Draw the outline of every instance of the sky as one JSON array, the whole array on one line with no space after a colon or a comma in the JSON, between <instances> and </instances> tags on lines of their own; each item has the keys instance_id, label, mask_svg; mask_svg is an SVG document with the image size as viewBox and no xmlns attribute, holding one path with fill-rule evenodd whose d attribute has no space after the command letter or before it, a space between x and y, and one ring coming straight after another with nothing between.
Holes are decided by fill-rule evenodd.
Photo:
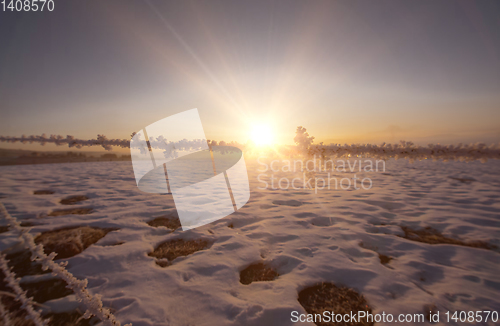
<instances>
[{"instance_id":1,"label":"sky","mask_svg":"<svg viewBox=\"0 0 500 326\"><path fill-rule=\"evenodd\" d=\"M56 0L53 12L0 12L0 135L61 134L89 140L102 133L110 138L130 138L131 133L168 116L198 107L207 138L245 143L256 125L266 125L272 128L277 143L292 144L296 126L303 126L319 141L327 143L393 143L403 139L419 143L500 143L500 1L406 1L402 0L382 1L337 0L333 1L207 1L101 0L67 1ZM45 149L39 146L0 143L2 148Z\"/></svg>"}]
</instances>

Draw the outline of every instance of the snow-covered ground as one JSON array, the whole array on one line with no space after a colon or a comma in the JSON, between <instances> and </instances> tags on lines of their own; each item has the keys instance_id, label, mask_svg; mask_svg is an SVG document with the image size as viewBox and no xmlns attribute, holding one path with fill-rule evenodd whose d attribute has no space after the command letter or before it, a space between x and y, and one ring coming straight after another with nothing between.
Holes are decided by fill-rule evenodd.
<instances>
[{"instance_id":1,"label":"snow-covered ground","mask_svg":"<svg viewBox=\"0 0 500 326\"><path fill-rule=\"evenodd\" d=\"M258 179L260 165L253 159L247 159L251 193L250 201L236 213L208 225L184 232L179 229L173 232L163 227L151 227L146 222L175 210L171 195L141 193L137 187L130 162L82 163L12 166L0 167L0 200L17 220L34 222L33 234L63 227L84 225L118 228L78 255L69 259L68 270L80 279L87 278L91 292L101 294L105 306L112 308L121 323L132 322L134 326L187 325L290 325L292 310L306 313L297 300L298 292L308 286L323 281L349 286L363 294L376 313L423 313L425 305L435 304L442 314L446 311L500 310L500 254L498 250L489 250L453 245L431 245L397 237L404 234L400 225L416 229L430 226L453 238L464 240L481 240L500 247L500 165L498 161L482 163L388 161L385 173L356 173L358 178L371 177L374 186L368 190L332 190L257 189L263 185ZM171 266L162 269L149 254L160 243L175 238L211 240L211 248L174 260ZM250 264L265 260L281 274L275 281L244 285L239 282L239 272ZM72 195L86 195L90 199L72 207L91 207L95 211L88 215L46 216L50 211L70 207L59 204L60 199ZM56 312L73 309L79 305L72 296L44 303ZM5 249L17 241L12 231L0 235L0 249ZM388 265L381 264L378 253L395 258ZM52 195L34 195L33 190L55 190ZM294 173L278 172L275 177L294 178ZM353 177L354 173L334 173L340 177Z\"/></svg>"}]
</instances>

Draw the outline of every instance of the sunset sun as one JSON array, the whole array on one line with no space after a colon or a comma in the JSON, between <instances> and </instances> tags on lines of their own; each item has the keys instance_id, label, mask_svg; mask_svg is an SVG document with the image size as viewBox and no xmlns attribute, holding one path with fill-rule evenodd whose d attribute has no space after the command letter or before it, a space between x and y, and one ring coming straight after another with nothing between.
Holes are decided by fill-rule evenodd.
<instances>
[{"instance_id":1,"label":"sunset sun","mask_svg":"<svg viewBox=\"0 0 500 326\"><path fill-rule=\"evenodd\" d=\"M251 139L256 145L260 146L264 146L272 144L274 141L274 135L273 131L269 125L263 124L256 124L258 125L254 125L251 131Z\"/></svg>"}]
</instances>

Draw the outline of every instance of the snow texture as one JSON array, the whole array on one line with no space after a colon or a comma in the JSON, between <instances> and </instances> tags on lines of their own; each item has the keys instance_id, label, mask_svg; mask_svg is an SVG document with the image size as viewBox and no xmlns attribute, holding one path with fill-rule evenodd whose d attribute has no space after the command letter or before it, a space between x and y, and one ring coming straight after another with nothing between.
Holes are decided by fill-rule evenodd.
<instances>
[{"instance_id":1,"label":"snow texture","mask_svg":"<svg viewBox=\"0 0 500 326\"><path fill-rule=\"evenodd\" d=\"M80 280L87 279L89 292L101 295L104 306L112 308L118 321L136 326L189 325L291 325L291 311L306 313L296 298L302 289L323 281L351 287L364 295L375 313L425 313L424 307L433 304L441 311L500 310L500 254L498 249L489 250L453 245L432 245L405 239L400 225L416 229L430 226L446 236L463 240L482 240L500 248L500 166L496 160L480 163L419 161L412 164L405 160L388 160L385 173L352 172L333 172L338 177L371 177L374 187L368 190L304 189L260 189L258 165L254 159L246 158L251 194L249 202L236 213L207 225L187 231L148 226L147 221L176 211L171 195L142 193L137 187L130 162L108 162L10 166L0 167L0 200L12 216L23 222L33 222L30 234L66 227L85 225L117 229L68 261L67 270ZM212 244L210 248L174 260L170 266L162 268L148 254L163 242L175 239L204 239ZM265 261L281 275L275 281L240 284L239 272L251 264ZM85 195L90 199L73 206L95 209L90 215L46 216L61 207L60 200L73 195ZM69 311L79 305L74 295L44 303L54 312ZM0 250L20 247L17 232L10 231L0 235ZM274 177L301 177L302 173L276 172ZM379 253L394 258L387 264L380 264ZM33 195L35 190L53 190L55 194Z\"/></svg>"}]
</instances>

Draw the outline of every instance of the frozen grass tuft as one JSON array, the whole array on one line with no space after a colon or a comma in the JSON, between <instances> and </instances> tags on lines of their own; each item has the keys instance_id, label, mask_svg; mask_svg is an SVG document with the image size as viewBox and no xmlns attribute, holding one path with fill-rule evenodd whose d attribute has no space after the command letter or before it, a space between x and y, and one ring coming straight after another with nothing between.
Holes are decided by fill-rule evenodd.
<instances>
[{"instance_id":1,"label":"frozen grass tuft","mask_svg":"<svg viewBox=\"0 0 500 326\"><path fill-rule=\"evenodd\" d=\"M94 316L102 321L103 325L112 326L120 326L121 324L111 312L110 310L104 307L100 296L91 294L87 289L88 279L80 280L74 277L70 272L65 269L67 262L57 263L53 261L58 253L52 252L49 255L45 254L44 249L42 244L36 244L32 235L22 229L18 221L8 213L4 206L0 202L0 210L1 216L7 220L24 241L32 255L31 259L41 263L44 270L50 269L53 275L59 277L67 283L67 287L74 291L77 299L87 309L81 317L87 319ZM29 316L37 326L45 325L46 321L42 320L32 306L32 300L26 297L23 290L18 286L18 279L8 266L2 253L0 256L0 265L2 270L6 276L5 279L9 285L16 293L16 298L23 302L22 306ZM2 311L5 311L2 304ZM131 326L130 323L125 326ZM58 231L51 231L53 233Z\"/></svg>"},{"instance_id":2,"label":"frozen grass tuft","mask_svg":"<svg viewBox=\"0 0 500 326\"><path fill-rule=\"evenodd\" d=\"M33 192L34 195L45 195L54 194L55 192L51 190L38 190Z\"/></svg>"},{"instance_id":3,"label":"frozen grass tuft","mask_svg":"<svg viewBox=\"0 0 500 326\"><path fill-rule=\"evenodd\" d=\"M465 242L460 240L447 237L443 235L437 230L430 227L427 227L423 229L417 230L410 229L409 227L401 226L401 227L405 234L403 238L414 241L430 244L447 244L465 246L486 249L490 250L498 248L497 247L486 242L478 240Z\"/></svg>"},{"instance_id":4,"label":"frozen grass tuft","mask_svg":"<svg viewBox=\"0 0 500 326\"><path fill-rule=\"evenodd\" d=\"M151 226L156 227L163 226L175 231L177 229L181 227L180 219L176 216L170 215L164 215L166 216L161 216L154 219L148 222L147 224Z\"/></svg>"},{"instance_id":5,"label":"frozen grass tuft","mask_svg":"<svg viewBox=\"0 0 500 326\"><path fill-rule=\"evenodd\" d=\"M449 178L460 182L465 184L469 184L478 180L475 179L473 178L461 178L453 177L449 177Z\"/></svg>"},{"instance_id":6,"label":"frozen grass tuft","mask_svg":"<svg viewBox=\"0 0 500 326\"><path fill-rule=\"evenodd\" d=\"M89 198L83 195L75 195L77 196L73 196L65 198L60 201L61 204L66 205L73 205L78 203L89 199Z\"/></svg>"},{"instance_id":7,"label":"frozen grass tuft","mask_svg":"<svg viewBox=\"0 0 500 326\"><path fill-rule=\"evenodd\" d=\"M381 264L385 265L389 264L390 261L394 259L394 258L387 255L382 254L378 252L378 248L377 246L373 246L367 245L365 244L361 241L358 245L362 248L366 249L371 250L377 253Z\"/></svg>"},{"instance_id":8,"label":"frozen grass tuft","mask_svg":"<svg viewBox=\"0 0 500 326\"><path fill-rule=\"evenodd\" d=\"M10 318L9 323L3 323L0 318L0 325L11 326L36 326L31 320L27 319L28 314L22 307L20 302L15 299L15 294L11 292L10 288L5 286L4 275L0 273L0 288L3 292L3 294L0 298ZM48 326L90 326L96 324L95 318L87 319L82 318L83 314L77 310L72 312L56 313L50 313L42 316L48 320ZM40 309L40 306L36 305L36 309Z\"/></svg>"},{"instance_id":9,"label":"frozen grass tuft","mask_svg":"<svg viewBox=\"0 0 500 326\"><path fill-rule=\"evenodd\" d=\"M91 208L72 208L74 209L69 209L57 210L53 211L46 216L58 217L56 216L73 215L86 215L92 213L93 209Z\"/></svg>"},{"instance_id":10,"label":"frozen grass tuft","mask_svg":"<svg viewBox=\"0 0 500 326\"><path fill-rule=\"evenodd\" d=\"M349 314L352 312L365 311L372 314L372 310L365 298L353 289L346 287L338 287L332 283L321 283L302 290L299 294L298 302L303 306L307 313L312 314L323 314L324 311L332 311L336 314ZM364 320L359 320L359 323L343 322L334 323L318 322L315 324L319 326L334 325L374 325Z\"/></svg>"},{"instance_id":11,"label":"frozen grass tuft","mask_svg":"<svg viewBox=\"0 0 500 326\"><path fill-rule=\"evenodd\" d=\"M385 255L379 253L379 257L381 264L385 265L389 263L393 258L389 256Z\"/></svg>"},{"instance_id":12,"label":"frozen grass tuft","mask_svg":"<svg viewBox=\"0 0 500 326\"><path fill-rule=\"evenodd\" d=\"M275 205L281 205L295 207L301 206L303 203L299 201L295 200L274 200L272 203Z\"/></svg>"},{"instance_id":13,"label":"frozen grass tuft","mask_svg":"<svg viewBox=\"0 0 500 326\"><path fill-rule=\"evenodd\" d=\"M253 282L268 281L272 281L276 279L279 275L277 271L262 262L258 262L249 266L240 272L240 283L247 285Z\"/></svg>"},{"instance_id":14,"label":"frozen grass tuft","mask_svg":"<svg viewBox=\"0 0 500 326\"><path fill-rule=\"evenodd\" d=\"M31 260L31 253L27 248L25 250L6 255L6 258L8 262L8 265L16 275L16 276L21 277L29 275L45 274L50 272L48 271L43 271L41 264L38 263Z\"/></svg>"},{"instance_id":15,"label":"frozen grass tuft","mask_svg":"<svg viewBox=\"0 0 500 326\"><path fill-rule=\"evenodd\" d=\"M1 273L0 278L0 289L2 290L0 300L6 296L11 298L7 302L7 306L5 306L3 300L1 306L3 322L12 324L10 313L8 311L13 302L16 301L21 304L20 308L22 308L26 314L26 318L32 321L33 325L38 326L47 326L47 321L41 317L40 312L34 308L35 303L31 297L27 296L26 291L21 288L19 284L19 278L12 271L8 265L3 253L0 254L0 269ZM10 290L6 289L10 288Z\"/></svg>"},{"instance_id":16,"label":"frozen grass tuft","mask_svg":"<svg viewBox=\"0 0 500 326\"><path fill-rule=\"evenodd\" d=\"M86 319L82 318L83 314L77 311L72 312L46 314L44 317L49 319L49 326L88 326L95 325L95 321L91 319Z\"/></svg>"},{"instance_id":17,"label":"frozen grass tuft","mask_svg":"<svg viewBox=\"0 0 500 326\"><path fill-rule=\"evenodd\" d=\"M43 303L50 300L61 298L74 293L71 289L67 288L67 284L64 280L58 279L50 279L37 282L29 283L21 283L20 286L26 291L28 297L33 297L33 300L39 303Z\"/></svg>"},{"instance_id":18,"label":"frozen grass tuft","mask_svg":"<svg viewBox=\"0 0 500 326\"><path fill-rule=\"evenodd\" d=\"M67 228L44 232L35 238L35 243L43 245L46 254L53 252L57 253L56 259L68 258L78 254L105 236L107 233L117 229L106 229L84 226L79 227Z\"/></svg>"},{"instance_id":19,"label":"frozen grass tuft","mask_svg":"<svg viewBox=\"0 0 500 326\"><path fill-rule=\"evenodd\" d=\"M152 252L147 255L154 257L158 259L157 264L162 267L168 266L171 261L178 257L187 256L196 252L202 250L206 249L210 247L209 241L202 239L194 240L190 240L176 239L165 242L161 244Z\"/></svg>"}]
</instances>

